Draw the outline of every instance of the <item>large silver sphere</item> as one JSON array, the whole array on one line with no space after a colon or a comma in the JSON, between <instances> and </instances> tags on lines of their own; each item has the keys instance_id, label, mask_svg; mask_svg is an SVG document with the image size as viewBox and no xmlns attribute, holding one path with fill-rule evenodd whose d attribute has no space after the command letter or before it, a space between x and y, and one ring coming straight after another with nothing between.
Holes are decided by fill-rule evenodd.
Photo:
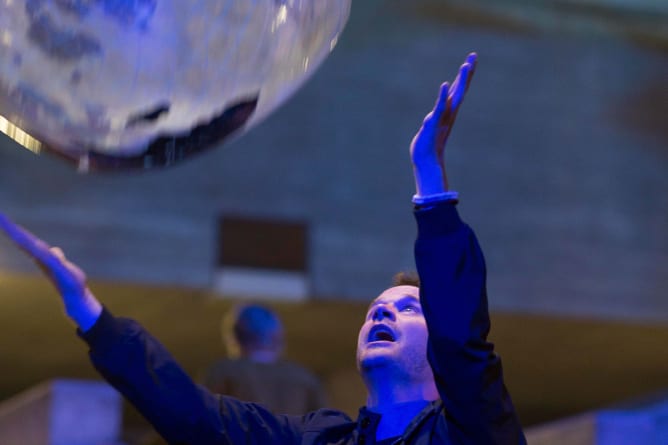
<instances>
[{"instance_id":1,"label":"large silver sphere","mask_svg":"<svg viewBox=\"0 0 668 445\"><path fill-rule=\"evenodd\" d=\"M170 165L252 127L289 97L313 72L334 47L349 15L350 0L0 0L0 129L35 151L52 151L77 164L81 171L147 168Z\"/></svg>"}]
</instances>

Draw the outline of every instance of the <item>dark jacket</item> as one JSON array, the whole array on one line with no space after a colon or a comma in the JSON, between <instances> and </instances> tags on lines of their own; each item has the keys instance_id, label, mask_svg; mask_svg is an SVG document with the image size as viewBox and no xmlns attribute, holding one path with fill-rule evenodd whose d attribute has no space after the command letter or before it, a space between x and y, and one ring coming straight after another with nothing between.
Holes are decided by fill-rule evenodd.
<instances>
[{"instance_id":1,"label":"dark jacket","mask_svg":"<svg viewBox=\"0 0 668 445\"><path fill-rule=\"evenodd\" d=\"M430 404L415 417L399 442L409 445L459 444L526 444L510 398L504 386L500 360L486 339L490 327L485 286L485 263L474 234L460 219L454 206L449 203L440 203L431 207L416 210L418 237L415 247L416 262L421 281L421 302L429 330L428 356L442 400ZM301 416L275 415L259 405L213 394L194 383L159 342L134 321L114 317L106 309L95 325L82 336L90 345L90 357L96 369L140 411L170 444L205 445L223 444L230 445L373 445L380 416L362 407L356 422L340 411L323 409Z\"/></svg>"}]
</instances>

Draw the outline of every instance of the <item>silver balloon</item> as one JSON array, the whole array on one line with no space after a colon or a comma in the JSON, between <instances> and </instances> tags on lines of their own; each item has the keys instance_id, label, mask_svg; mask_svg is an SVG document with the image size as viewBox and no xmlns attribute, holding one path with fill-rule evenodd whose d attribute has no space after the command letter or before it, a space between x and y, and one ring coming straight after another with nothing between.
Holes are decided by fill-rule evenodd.
<instances>
[{"instance_id":1,"label":"silver balloon","mask_svg":"<svg viewBox=\"0 0 668 445\"><path fill-rule=\"evenodd\" d=\"M0 129L35 151L52 151L77 164L82 171L147 168L170 165L223 141L252 127L289 97L314 71L333 49L349 15L351 0L0 0Z\"/></svg>"}]
</instances>

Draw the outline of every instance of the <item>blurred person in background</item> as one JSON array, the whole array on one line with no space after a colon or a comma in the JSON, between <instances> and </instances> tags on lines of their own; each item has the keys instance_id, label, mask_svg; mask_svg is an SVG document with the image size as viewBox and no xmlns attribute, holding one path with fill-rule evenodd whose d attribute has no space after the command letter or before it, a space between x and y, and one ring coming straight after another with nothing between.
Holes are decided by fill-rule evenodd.
<instances>
[{"instance_id":1,"label":"blurred person in background","mask_svg":"<svg viewBox=\"0 0 668 445\"><path fill-rule=\"evenodd\" d=\"M247 304L234 307L223 316L221 324L222 340L227 354L226 358L217 361L203 373L202 382L211 392L231 396L241 400L261 403L275 413L286 414L304 414L325 407L325 394L321 384L316 376L303 367L282 358L285 347L284 329L278 314L268 307L257 304Z\"/></svg>"}]
</instances>

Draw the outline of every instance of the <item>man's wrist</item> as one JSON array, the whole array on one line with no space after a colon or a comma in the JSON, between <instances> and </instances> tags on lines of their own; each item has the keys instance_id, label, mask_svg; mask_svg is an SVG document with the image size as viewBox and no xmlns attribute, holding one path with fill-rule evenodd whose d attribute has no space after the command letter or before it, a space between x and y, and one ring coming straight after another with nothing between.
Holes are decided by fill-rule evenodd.
<instances>
[{"instance_id":1,"label":"man's wrist","mask_svg":"<svg viewBox=\"0 0 668 445\"><path fill-rule=\"evenodd\" d=\"M444 191L442 192L424 195L418 193L413 196L412 201L415 205L422 205L429 204L442 201L458 201L459 197L458 192L454 191Z\"/></svg>"},{"instance_id":2,"label":"man's wrist","mask_svg":"<svg viewBox=\"0 0 668 445\"><path fill-rule=\"evenodd\" d=\"M102 305L88 289L85 289L84 296L73 305L66 305L66 312L68 316L78 327L83 332L88 331L96 322L100 316L103 310Z\"/></svg>"},{"instance_id":3,"label":"man's wrist","mask_svg":"<svg viewBox=\"0 0 668 445\"><path fill-rule=\"evenodd\" d=\"M431 163L420 167L414 164L413 169L416 187L416 195L421 196L426 196L435 195L447 191L446 181L444 179L444 171L438 163Z\"/></svg>"}]
</instances>

